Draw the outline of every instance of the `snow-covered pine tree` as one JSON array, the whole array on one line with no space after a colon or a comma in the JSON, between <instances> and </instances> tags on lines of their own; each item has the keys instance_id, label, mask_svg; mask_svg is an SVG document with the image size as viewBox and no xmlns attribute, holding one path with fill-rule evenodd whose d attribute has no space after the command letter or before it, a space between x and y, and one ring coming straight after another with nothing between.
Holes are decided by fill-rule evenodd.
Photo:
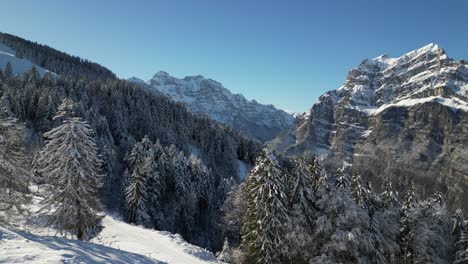
<instances>
[{"instance_id":1,"label":"snow-covered pine tree","mask_svg":"<svg viewBox=\"0 0 468 264\"><path fill-rule=\"evenodd\" d=\"M380 198L382 203L384 207L398 207L400 204L398 196L398 192L392 187L392 185L391 181L388 180L385 184L384 191L381 193Z\"/></svg>"},{"instance_id":2,"label":"snow-covered pine tree","mask_svg":"<svg viewBox=\"0 0 468 264\"><path fill-rule=\"evenodd\" d=\"M336 172L336 183L338 188L347 189L349 188L350 184L350 178L348 173L347 172L348 164L343 162L342 166L339 167Z\"/></svg>"},{"instance_id":3,"label":"snow-covered pine tree","mask_svg":"<svg viewBox=\"0 0 468 264\"><path fill-rule=\"evenodd\" d=\"M101 178L100 169L101 161L97 154L97 148L93 136L93 131L87 123L78 117L74 117L73 111L74 103L69 99L64 99L59 107L58 114L53 118L63 120L61 125L44 134L47 143L40 154L38 161L40 165L40 170L50 187L48 195L43 201L44 206L42 210L49 214L49 223L60 231L68 232L74 235L80 240L90 238L99 230L102 217L99 213L101 206L98 195L98 191L101 186Z\"/></svg>"},{"instance_id":4,"label":"snow-covered pine tree","mask_svg":"<svg viewBox=\"0 0 468 264\"><path fill-rule=\"evenodd\" d=\"M221 221L223 225L225 234L233 246L238 246L241 241L241 231L243 223L243 219L245 218L246 206L244 194L245 194L245 183L241 183L241 184L237 186L227 180L223 180L224 184L222 182L219 186L227 186L222 188L231 190L228 192L223 205L221 209L222 217ZM227 192L224 189L221 193Z\"/></svg>"},{"instance_id":5,"label":"snow-covered pine tree","mask_svg":"<svg viewBox=\"0 0 468 264\"><path fill-rule=\"evenodd\" d=\"M452 235L454 238L455 245L454 252L455 256L454 257L454 264L468 264L468 230L467 223L464 219L463 213L461 209L457 209L453 217L453 222Z\"/></svg>"},{"instance_id":6,"label":"snow-covered pine tree","mask_svg":"<svg viewBox=\"0 0 468 264\"><path fill-rule=\"evenodd\" d=\"M406 250L412 253L412 259L413 263L425 263L446 264L450 264L450 252L453 247L452 244L453 240L451 234L451 218L445 207L442 196L436 194L434 198L428 199L422 202L418 206L410 207L407 216L411 227L412 239L410 239L409 250Z\"/></svg>"},{"instance_id":7,"label":"snow-covered pine tree","mask_svg":"<svg viewBox=\"0 0 468 264\"><path fill-rule=\"evenodd\" d=\"M374 221L378 224L382 238L382 245L385 256L386 262L392 264L398 264L400 251L399 243L400 227L400 203L398 197L398 193L394 190L390 181L387 181L384 190L380 196L381 206L375 213L373 217Z\"/></svg>"},{"instance_id":8,"label":"snow-covered pine tree","mask_svg":"<svg viewBox=\"0 0 468 264\"><path fill-rule=\"evenodd\" d=\"M284 182L284 175L276 156L268 147L262 149L257 158L255 167L252 170L246 184L246 191L247 207L246 218L244 222L242 247L245 253L246 263L280 263L283 261L281 252L284 246L284 228L288 220L286 188Z\"/></svg>"},{"instance_id":9,"label":"snow-covered pine tree","mask_svg":"<svg viewBox=\"0 0 468 264\"><path fill-rule=\"evenodd\" d=\"M6 65L4 74L4 78L6 81L10 81L14 76L13 72L13 68L10 62L8 61Z\"/></svg>"},{"instance_id":10,"label":"snow-covered pine tree","mask_svg":"<svg viewBox=\"0 0 468 264\"><path fill-rule=\"evenodd\" d=\"M148 213L152 222L151 226L159 229L163 220L162 203L162 199L165 192L166 185L165 180L158 167L158 165L155 148L151 148L147 154L143 162L143 170L146 174L147 180L147 201Z\"/></svg>"},{"instance_id":11,"label":"snow-covered pine tree","mask_svg":"<svg viewBox=\"0 0 468 264\"><path fill-rule=\"evenodd\" d=\"M358 205L364 208L367 208L368 204L368 194L369 190L366 189L359 173L353 173L352 177L351 178L351 193L353 197Z\"/></svg>"},{"instance_id":12,"label":"snow-covered pine tree","mask_svg":"<svg viewBox=\"0 0 468 264\"><path fill-rule=\"evenodd\" d=\"M294 167L288 178L288 186L289 209L290 215L285 234L286 244L284 255L288 257L292 263L308 263L308 259L311 257L310 252L313 241L313 225L317 212L314 207L315 197L314 199L313 181L314 177L311 175L311 171L308 167L305 158L299 157L294 159Z\"/></svg>"},{"instance_id":13,"label":"snow-covered pine tree","mask_svg":"<svg viewBox=\"0 0 468 264\"><path fill-rule=\"evenodd\" d=\"M316 202L319 209L317 219L314 224L314 229L313 246L310 250L314 255L308 263L385 263L385 258L380 246L380 236L373 233L372 223L368 211L357 205L350 193L350 189L347 178L347 174L341 169L339 169L336 176L330 174L322 180L318 190L318 198ZM337 175L341 180L336 179Z\"/></svg>"},{"instance_id":14,"label":"snow-covered pine tree","mask_svg":"<svg viewBox=\"0 0 468 264\"><path fill-rule=\"evenodd\" d=\"M414 232L410 216L411 209L418 206L418 200L415 191L414 183L412 181L410 187L407 191L405 195L404 202L401 209L400 230L400 246L401 254L400 252L401 263L409 264L413 264L414 251L411 245L413 244L414 238Z\"/></svg>"},{"instance_id":15,"label":"snow-covered pine tree","mask_svg":"<svg viewBox=\"0 0 468 264\"><path fill-rule=\"evenodd\" d=\"M0 211L6 211L13 208L19 212L23 212L23 206L28 200L28 195L29 172L27 166L27 156L22 145L23 128L15 118L0 118Z\"/></svg>"},{"instance_id":16,"label":"snow-covered pine tree","mask_svg":"<svg viewBox=\"0 0 468 264\"><path fill-rule=\"evenodd\" d=\"M126 213L126 220L131 223L148 226L151 221L150 220L148 205L148 194L147 190L148 186L148 180L149 176L145 167L145 162L148 162L147 158L151 149L152 144L148 137L145 136L142 140L142 142L138 142L134 145L130 154L127 159L128 167L128 173L129 179L127 179L124 192Z\"/></svg>"},{"instance_id":17,"label":"snow-covered pine tree","mask_svg":"<svg viewBox=\"0 0 468 264\"><path fill-rule=\"evenodd\" d=\"M310 175L311 175L312 187L313 190L316 191L319 185L320 180L323 176L323 170L320 164L319 163L317 154L314 154L312 157L309 167Z\"/></svg>"},{"instance_id":18,"label":"snow-covered pine tree","mask_svg":"<svg viewBox=\"0 0 468 264\"><path fill-rule=\"evenodd\" d=\"M231 249L227 238L225 238L223 245L222 251L217 254L217 259L220 261L227 263L233 263L233 258Z\"/></svg>"}]
</instances>

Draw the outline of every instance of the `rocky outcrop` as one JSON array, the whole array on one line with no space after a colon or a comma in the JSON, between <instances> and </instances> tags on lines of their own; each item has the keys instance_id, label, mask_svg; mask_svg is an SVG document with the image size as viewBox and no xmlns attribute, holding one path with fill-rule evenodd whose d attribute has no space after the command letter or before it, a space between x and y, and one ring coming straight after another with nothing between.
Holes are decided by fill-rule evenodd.
<instances>
[{"instance_id":1,"label":"rocky outcrop","mask_svg":"<svg viewBox=\"0 0 468 264\"><path fill-rule=\"evenodd\" d=\"M462 61L455 61L447 57L443 50L434 43L396 58L383 55L371 60L365 60L356 68L350 71L347 80L340 88L322 95L305 116L291 130L283 132L280 137L272 141L273 146L289 154L318 153L328 169L333 170L343 162L353 164L353 170L372 182L374 187L380 191L385 180L391 180L402 192L410 182L414 181L422 197L431 196L436 191L441 191L446 195L446 199L451 208L461 207L468 211L468 163L468 65ZM292 144L277 144L277 142L288 142Z\"/></svg>"}]
</instances>

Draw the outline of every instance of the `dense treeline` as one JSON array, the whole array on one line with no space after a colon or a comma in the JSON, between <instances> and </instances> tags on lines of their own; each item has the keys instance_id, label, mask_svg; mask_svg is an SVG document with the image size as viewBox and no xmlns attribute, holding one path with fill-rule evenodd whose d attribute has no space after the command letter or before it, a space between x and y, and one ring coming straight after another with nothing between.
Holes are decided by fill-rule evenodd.
<instances>
[{"instance_id":1,"label":"dense treeline","mask_svg":"<svg viewBox=\"0 0 468 264\"><path fill-rule=\"evenodd\" d=\"M39 66L55 73L66 76L83 77L91 79L102 79L115 78L115 75L108 69L96 63L76 57L54 49L48 46L29 41L10 34L0 32L0 43L3 43L15 51L17 57L27 59Z\"/></svg>"},{"instance_id":2,"label":"dense treeline","mask_svg":"<svg viewBox=\"0 0 468 264\"><path fill-rule=\"evenodd\" d=\"M158 96L130 82L117 79L89 79L70 76L58 77L48 74L41 77L34 68L23 76L0 73L0 95L4 106L3 113L8 112L10 118L18 119L18 124L24 128L23 145L29 148L27 152L37 152L45 143L43 134L62 124L61 120L53 118L57 112L60 102L66 98L73 102L73 111L76 116L82 118L90 127L101 159L104 178L102 202L111 207L119 203L115 201L123 196L114 195L122 192L126 184L124 175L126 170L132 171L126 160L135 144L146 136L150 140L166 147L171 147L184 155L177 155L178 159L185 160L183 167L190 155L196 157L198 166L208 168L209 173L205 175L213 190L228 189L222 186L227 181L239 182L239 162L250 164L256 156L259 143L243 137L237 133L207 118L196 117L186 110L184 106L173 102L163 96ZM219 207L226 194L218 191L209 194L215 196L196 205L190 205L187 217L163 215L176 222L171 225L149 226L181 233L189 241L205 247L221 248L223 235L219 230ZM36 171L36 182L50 184L44 172ZM162 207L168 207L170 203L174 204L174 198L167 198L160 201ZM190 170L182 173L180 177L185 178L194 177ZM191 219L197 219L202 225L189 225ZM173 192L172 186L168 185L167 193ZM191 192L192 185L185 187Z\"/></svg>"},{"instance_id":3,"label":"dense treeline","mask_svg":"<svg viewBox=\"0 0 468 264\"><path fill-rule=\"evenodd\" d=\"M266 147L260 152L255 165L245 183L230 193L224 206L224 222L227 233L227 240L218 258L229 263L429 263L468 263L465 220L460 209L452 219L439 192L432 198L419 202L412 185L401 198L388 181L385 191L380 194L375 193L369 183L363 182L359 174L349 174L352 169L344 164L336 173L327 173L322 170L315 157L310 161L298 156L291 161L281 159Z\"/></svg>"}]
</instances>

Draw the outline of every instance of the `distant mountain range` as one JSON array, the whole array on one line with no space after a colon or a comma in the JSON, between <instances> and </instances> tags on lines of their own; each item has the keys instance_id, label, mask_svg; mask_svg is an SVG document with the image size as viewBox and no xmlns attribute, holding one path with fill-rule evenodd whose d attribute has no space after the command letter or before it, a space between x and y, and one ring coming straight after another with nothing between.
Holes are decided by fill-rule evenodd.
<instances>
[{"instance_id":1,"label":"distant mountain range","mask_svg":"<svg viewBox=\"0 0 468 264\"><path fill-rule=\"evenodd\" d=\"M211 79L207 79L202 76L190 76L180 79L174 77L165 72L160 71L154 75L152 79L145 81L135 77L128 79L134 82L148 85L152 89L165 95L175 101L184 103L188 109L195 113L209 116L214 119L239 131L248 136L264 141L271 140L281 131L289 127L293 124L294 118L292 115L271 105L260 104L254 100L250 101L240 94L233 94L220 83Z\"/></svg>"}]
</instances>

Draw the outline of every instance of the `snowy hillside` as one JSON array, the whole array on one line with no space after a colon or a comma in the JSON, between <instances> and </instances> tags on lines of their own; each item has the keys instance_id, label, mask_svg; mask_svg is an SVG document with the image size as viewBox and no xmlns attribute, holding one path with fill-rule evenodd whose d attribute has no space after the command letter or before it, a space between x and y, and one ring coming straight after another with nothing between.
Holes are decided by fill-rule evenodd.
<instances>
[{"instance_id":1,"label":"snowy hillside","mask_svg":"<svg viewBox=\"0 0 468 264\"><path fill-rule=\"evenodd\" d=\"M66 239L66 238L51 236L41 236L29 232L7 228L0 226L0 263L30 263L41 264L64 263L159 263L163 263L153 259L137 254L124 251L114 248L95 244L90 242Z\"/></svg>"},{"instance_id":2,"label":"snowy hillside","mask_svg":"<svg viewBox=\"0 0 468 264\"><path fill-rule=\"evenodd\" d=\"M91 242L81 241L54 236L53 231L30 230L30 232L0 226L0 263L96 263L174 263L187 264L218 263L212 253L187 243L179 236L164 232L150 230L127 224L110 216L106 216L103 221L104 230L95 238ZM51 233L46 235L43 233Z\"/></svg>"},{"instance_id":3,"label":"snowy hillside","mask_svg":"<svg viewBox=\"0 0 468 264\"><path fill-rule=\"evenodd\" d=\"M219 263L213 254L208 251L187 243L179 235L147 229L141 227L128 224L113 216L105 216L102 223L103 229L100 234L89 242L66 238L56 234L56 231L40 226L41 218L37 216L37 212L40 208L38 204L43 198L35 196L30 207L31 215L29 219L17 220L15 227L8 227L0 225L0 263L112 263L161 263L188 264Z\"/></svg>"},{"instance_id":4,"label":"snowy hillside","mask_svg":"<svg viewBox=\"0 0 468 264\"><path fill-rule=\"evenodd\" d=\"M21 75L25 73L30 70L33 66L35 66L41 76L48 72L50 72L49 71L32 63L29 60L16 57L15 52L14 50L5 45L1 43L0 44L0 70L5 71L7 63L8 63L9 61L12 66L13 74L16 75Z\"/></svg>"},{"instance_id":5,"label":"snowy hillside","mask_svg":"<svg viewBox=\"0 0 468 264\"><path fill-rule=\"evenodd\" d=\"M233 94L221 84L213 80L204 78L203 76L190 76L180 79L174 77L165 72L157 72L154 77L146 83L154 89L162 93L175 101L184 103L191 111L199 114L206 115L247 135L264 141L273 138L282 130L290 126L294 122L294 117L290 114L271 105L264 105L259 103L254 100L250 101L240 94ZM141 83L140 79L134 77L128 80Z\"/></svg>"},{"instance_id":6,"label":"snowy hillside","mask_svg":"<svg viewBox=\"0 0 468 264\"><path fill-rule=\"evenodd\" d=\"M162 232L143 228L125 223L111 216L106 216L103 220L104 229L92 242L106 246L140 254L166 263L194 264L211 263L218 263L214 255L210 252L190 244L183 240L180 235L175 235L168 232Z\"/></svg>"}]
</instances>

